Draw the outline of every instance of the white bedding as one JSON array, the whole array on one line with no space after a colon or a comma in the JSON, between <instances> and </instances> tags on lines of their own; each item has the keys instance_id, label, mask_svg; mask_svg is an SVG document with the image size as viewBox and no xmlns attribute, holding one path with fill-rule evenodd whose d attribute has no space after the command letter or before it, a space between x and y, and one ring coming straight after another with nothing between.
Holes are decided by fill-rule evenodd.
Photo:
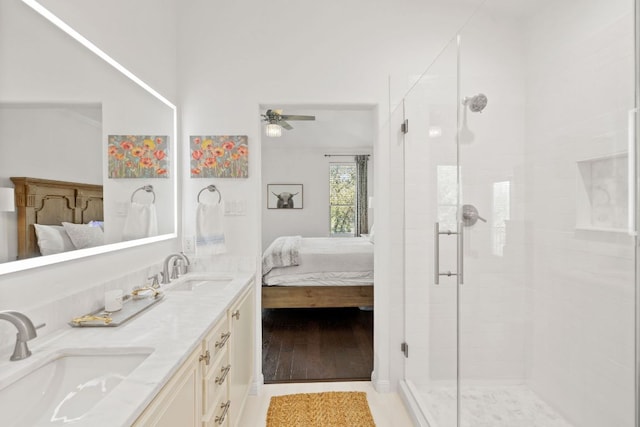
<instances>
[{"instance_id":1,"label":"white bedding","mask_svg":"<svg viewBox=\"0 0 640 427\"><path fill-rule=\"evenodd\" d=\"M299 261L297 266L276 267L263 276L263 283L270 286L276 285L297 286L332 286L373 285L373 245L366 237L356 237L354 238L302 238L299 249Z\"/></svg>"}]
</instances>

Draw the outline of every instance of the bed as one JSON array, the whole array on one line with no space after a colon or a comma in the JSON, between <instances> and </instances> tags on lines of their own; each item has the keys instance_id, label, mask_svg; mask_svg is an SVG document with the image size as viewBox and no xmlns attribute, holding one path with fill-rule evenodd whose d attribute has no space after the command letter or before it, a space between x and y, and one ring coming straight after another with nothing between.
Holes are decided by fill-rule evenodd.
<instances>
[{"instance_id":1,"label":"bed","mask_svg":"<svg viewBox=\"0 0 640 427\"><path fill-rule=\"evenodd\" d=\"M41 253L36 234L36 225L51 226L60 226L64 223L75 225L84 225L96 222L102 223L104 219L103 198L103 185L88 184L26 177L10 177L15 186L17 221L18 250L17 259L22 259L40 256L47 253ZM77 246L71 249L80 249Z\"/></svg>"},{"instance_id":2,"label":"bed","mask_svg":"<svg viewBox=\"0 0 640 427\"><path fill-rule=\"evenodd\" d=\"M284 236L276 238L263 254L262 308L354 307L373 307L373 242L367 237L343 238L304 238L300 236Z\"/></svg>"}]
</instances>

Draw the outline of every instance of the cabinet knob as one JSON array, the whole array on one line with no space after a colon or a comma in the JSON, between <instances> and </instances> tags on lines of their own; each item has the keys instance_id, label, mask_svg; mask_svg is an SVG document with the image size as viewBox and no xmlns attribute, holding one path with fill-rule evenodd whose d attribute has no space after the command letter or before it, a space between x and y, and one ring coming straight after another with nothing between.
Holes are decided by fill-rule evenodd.
<instances>
[{"instance_id":1,"label":"cabinet knob","mask_svg":"<svg viewBox=\"0 0 640 427\"><path fill-rule=\"evenodd\" d=\"M236 320L239 320L240 318L240 310L237 310L232 313L232 318L236 318Z\"/></svg>"},{"instance_id":2,"label":"cabinet knob","mask_svg":"<svg viewBox=\"0 0 640 427\"><path fill-rule=\"evenodd\" d=\"M210 352L211 351L207 350L204 355L201 355L199 356L199 360L200 362L205 361L205 365L209 365L210 361Z\"/></svg>"}]
</instances>

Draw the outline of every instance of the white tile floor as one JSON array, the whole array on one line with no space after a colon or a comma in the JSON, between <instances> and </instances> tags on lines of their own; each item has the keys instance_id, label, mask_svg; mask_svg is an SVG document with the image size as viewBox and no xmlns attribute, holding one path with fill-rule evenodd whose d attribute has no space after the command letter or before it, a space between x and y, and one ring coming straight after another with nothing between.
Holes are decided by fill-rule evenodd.
<instances>
[{"instance_id":1,"label":"white tile floor","mask_svg":"<svg viewBox=\"0 0 640 427\"><path fill-rule=\"evenodd\" d=\"M461 417L461 427L574 427L526 386L466 386L462 388ZM426 388L419 388L426 407L436 422L435 427L456 426L456 389L451 387Z\"/></svg>"},{"instance_id":2,"label":"white tile floor","mask_svg":"<svg viewBox=\"0 0 640 427\"><path fill-rule=\"evenodd\" d=\"M301 393L312 393L332 391L366 391L369 405L377 427L412 427L413 424L398 394L394 393L377 393L370 382L330 382L310 383L272 384L263 386L260 396L249 396L246 403L240 423L240 427L266 427L266 416L271 396Z\"/></svg>"}]
</instances>

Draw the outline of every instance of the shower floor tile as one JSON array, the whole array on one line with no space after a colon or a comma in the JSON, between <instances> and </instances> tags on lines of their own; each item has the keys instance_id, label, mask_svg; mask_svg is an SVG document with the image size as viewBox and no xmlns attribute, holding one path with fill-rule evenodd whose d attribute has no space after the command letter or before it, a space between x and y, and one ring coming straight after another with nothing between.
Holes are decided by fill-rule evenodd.
<instances>
[{"instance_id":1,"label":"shower floor tile","mask_svg":"<svg viewBox=\"0 0 640 427\"><path fill-rule=\"evenodd\" d=\"M461 413L461 426L466 427L575 427L525 386L464 386L462 390ZM456 427L456 393L455 388L429 388L424 386L418 388L426 408L436 423L433 427Z\"/></svg>"}]
</instances>

